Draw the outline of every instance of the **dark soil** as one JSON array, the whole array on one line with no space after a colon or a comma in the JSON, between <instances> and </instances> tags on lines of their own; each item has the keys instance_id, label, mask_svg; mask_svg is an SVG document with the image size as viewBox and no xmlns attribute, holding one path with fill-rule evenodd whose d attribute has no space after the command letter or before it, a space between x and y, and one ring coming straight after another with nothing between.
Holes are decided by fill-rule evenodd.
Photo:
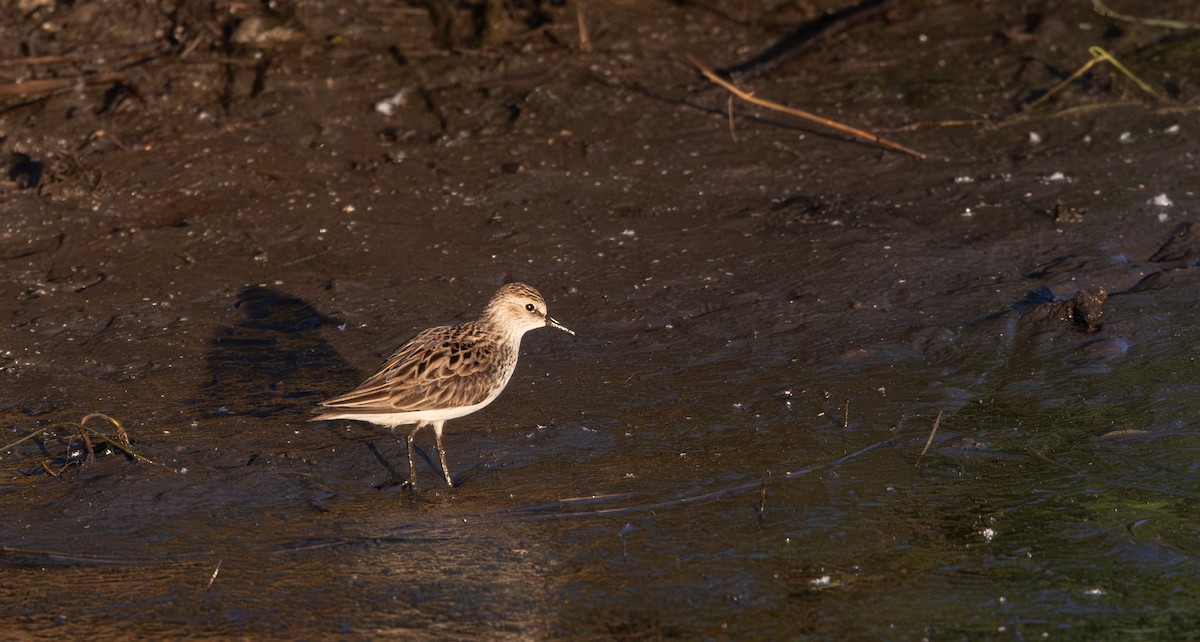
<instances>
[{"instance_id":1,"label":"dark soil","mask_svg":"<svg viewBox=\"0 0 1200 642\"><path fill-rule=\"evenodd\" d=\"M730 69L850 1L544 2L539 0L214 2L13 0L0 19L0 275L4 444L46 430L0 453L0 626L15 637L534 639L1103 639L1117 631L1168 640L1193 634L1200 615L1195 477L1197 470L1196 212L1200 133L1200 7L1193 0L1108 0L1112 13L1191 24L1159 26L1099 14L1088 1L910 0L831 34L776 66L737 81L756 96L868 130L926 154L924 161L781 113L734 102L687 60ZM353 422L308 423L316 402L351 388L418 329L472 318L500 284L514 279L539 287L555 316L579 334L530 333L517 374L496 404L446 426L453 489L440 484L431 437L421 433L416 492L387 482L407 472L403 447L384 430ZM146 464L96 442L96 459L67 426L95 410L121 421ZM1103 47L1154 93L1104 61L1058 87L1093 57L1088 47ZM944 413L929 453L914 467L937 414Z\"/></svg>"}]
</instances>

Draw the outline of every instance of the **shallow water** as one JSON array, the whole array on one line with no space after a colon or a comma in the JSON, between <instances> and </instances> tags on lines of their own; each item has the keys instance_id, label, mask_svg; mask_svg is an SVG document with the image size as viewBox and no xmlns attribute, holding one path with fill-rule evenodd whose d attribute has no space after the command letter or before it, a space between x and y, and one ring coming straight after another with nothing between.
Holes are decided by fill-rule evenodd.
<instances>
[{"instance_id":1,"label":"shallow water","mask_svg":"<svg viewBox=\"0 0 1200 642\"><path fill-rule=\"evenodd\" d=\"M460 486L444 489L427 454L418 471L421 492L371 488L389 476L365 444L370 441L393 466L403 467L401 445L368 427L232 414L196 420L178 439L211 445L160 455L162 466L131 464L110 456L85 469L7 489L6 496L27 506L6 521L6 602L22 631L155 635L291 637L340 633L424 637L726 637L750 630L764 637L922 638L1112 634L1167 638L1190 631L1186 596L1195 590L1194 429L1195 330L1181 317L1195 305L1186 293L1115 296L1105 314L1125 319L1152 305L1157 312L1123 333L1128 350L1091 356L1087 348L1106 337L1053 328L1032 331L1002 318L963 324L952 357L882 340L848 357L826 354L824 367L792 366L777 355L808 352L802 331L725 343L685 324L625 350L622 362L605 361L603 346L576 345L548 333L529 335L523 366L503 402L447 433L451 465ZM914 465L938 411L943 412L931 450ZM160 451L173 437L146 435L137 442ZM654 364L627 382L628 360ZM79 605L80 586L105 597ZM701 357L679 347L700 344L712 352ZM812 373L801 385L791 384L795 371ZM596 364L580 375L573 358ZM227 409L247 400L221 395Z\"/></svg>"}]
</instances>

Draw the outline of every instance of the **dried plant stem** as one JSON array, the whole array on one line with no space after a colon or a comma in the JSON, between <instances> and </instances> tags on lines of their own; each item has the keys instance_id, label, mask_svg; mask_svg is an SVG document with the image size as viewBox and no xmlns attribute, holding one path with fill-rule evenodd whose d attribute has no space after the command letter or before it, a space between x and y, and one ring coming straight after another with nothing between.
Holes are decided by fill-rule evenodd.
<instances>
[{"instance_id":1,"label":"dried plant stem","mask_svg":"<svg viewBox=\"0 0 1200 642\"><path fill-rule=\"evenodd\" d=\"M751 104L813 122L871 143L922 159L927 158L925 154L879 136L815 114L756 97L751 93L743 90L725 80L689 54L688 59L707 79L728 91L735 96Z\"/></svg>"},{"instance_id":2,"label":"dried plant stem","mask_svg":"<svg viewBox=\"0 0 1200 642\"><path fill-rule=\"evenodd\" d=\"M915 466L919 467L923 459L930 447L939 427L943 411L939 411L926 442L915 464Z\"/></svg>"},{"instance_id":3,"label":"dried plant stem","mask_svg":"<svg viewBox=\"0 0 1200 642\"><path fill-rule=\"evenodd\" d=\"M579 43L579 48L581 52L587 53L592 51L592 45L590 39L589 32L586 24L584 12L584 0L576 0L576 13Z\"/></svg>"},{"instance_id":4,"label":"dried plant stem","mask_svg":"<svg viewBox=\"0 0 1200 642\"><path fill-rule=\"evenodd\" d=\"M1156 18L1143 18L1119 13L1110 9L1100 0L1092 0L1093 9L1097 14L1114 20L1142 24L1146 26L1176 30L1200 30L1200 23Z\"/></svg>"},{"instance_id":5,"label":"dried plant stem","mask_svg":"<svg viewBox=\"0 0 1200 642\"><path fill-rule=\"evenodd\" d=\"M84 466L89 466L94 463L95 457L95 450L91 441L88 435L88 430L81 423L79 428L78 433L84 444L86 454L84 462Z\"/></svg>"},{"instance_id":6,"label":"dried plant stem","mask_svg":"<svg viewBox=\"0 0 1200 642\"><path fill-rule=\"evenodd\" d=\"M1088 51L1093 57L1073 73L1037 99L1027 105L1026 109L1034 109L1048 100L1100 62L1108 62L1137 85L1141 89L1157 100L1162 99L1148 84L1144 82L1104 49L1098 46L1092 46Z\"/></svg>"},{"instance_id":7,"label":"dried plant stem","mask_svg":"<svg viewBox=\"0 0 1200 642\"><path fill-rule=\"evenodd\" d=\"M219 559L207 583L206 590L210 589L215 581L221 569L223 559Z\"/></svg>"},{"instance_id":8,"label":"dried plant stem","mask_svg":"<svg viewBox=\"0 0 1200 642\"><path fill-rule=\"evenodd\" d=\"M734 95L730 93L727 103L727 110L728 124L731 137L734 142L738 142L738 138L736 134L735 126L735 122L733 110L734 100Z\"/></svg>"},{"instance_id":9,"label":"dried plant stem","mask_svg":"<svg viewBox=\"0 0 1200 642\"><path fill-rule=\"evenodd\" d=\"M14 441L1 447L0 450L8 450L43 433L57 429L70 428L82 440L85 451L85 465L94 462L95 450L93 440L109 445L137 461L144 463L156 463L132 450L128 433L119 421L103 413L93 412L85 416L78 422L63 422L37 429ZM115 436L110 436L87 426L88 422L93 420L102 420L111 424L116 430ZM59 476L44 462L42 467L52 475ZM68 462L68 466L75 462ZM66 465L60 471L66 469Z\"/></svg>"},{"instance_id":10,"label":"dried plant stem","mask_svg":"<svg viewBox=\"0 0 1200 642\"><path fill-rule=\"evenodd\" d=\"M126 74L113 72L62 78L36 79L18 83L12 83L0 84L0 97L23 97L66 90L78 85L89 84L102 84L122 81L126 79Z\"/></svg>"}]
</instances>

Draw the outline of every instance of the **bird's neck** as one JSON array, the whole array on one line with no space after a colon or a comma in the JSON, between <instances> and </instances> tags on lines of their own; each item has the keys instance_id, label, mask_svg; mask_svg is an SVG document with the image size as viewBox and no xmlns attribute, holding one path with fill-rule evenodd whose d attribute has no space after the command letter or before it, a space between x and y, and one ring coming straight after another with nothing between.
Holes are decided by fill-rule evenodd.
<instances>
[{"instance_id":1,"label":"bird's neck","mask_svg":"<svg viewBox=\"0 0 1200 642\"><path fill-rule=\"evenodd\" d=\"M498 314L492 314L489 309L480 320L480 324L486 332L504 336L506 340L518 346L527 329L514 324L504 322Z\"/></svg>"}]
</instances>

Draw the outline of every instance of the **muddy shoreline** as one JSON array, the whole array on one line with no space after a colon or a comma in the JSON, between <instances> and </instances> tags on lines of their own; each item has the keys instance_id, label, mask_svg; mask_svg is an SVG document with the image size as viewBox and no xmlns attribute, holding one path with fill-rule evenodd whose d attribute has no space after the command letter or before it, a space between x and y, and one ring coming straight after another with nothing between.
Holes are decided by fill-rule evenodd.
<instances>
[{"instance_id":1,"label":"muddy shoreline","mask_svg":"<svg viewBox=\"0 0 1200 642\"><path fill-rule=\"evenodd\" d=\"M6 384L3 443L99 411L121 421L145 464L111 451L80 467L61 427L1 452L0 614L15 637L402 637L416 639L950 639L998 637L1096 639L1132 629L1166 640L1195 631L1197 583L1195 485L1197 207L1197 33L1098 14L1088 2L906 1L741 84L757 96L870 130L928 155L922 161L774 112L728 100L685 56L720 69L751 58L801 25L853 2L564 3L323 2L194 4L23 0L0 24L0 142L1 296L8 302L0 364ZM408 491L385 482L406 467L401 443L365 423L308 423L316 401L351 388L418 329L472 318L501 283L530 282L577 337L530 333L509 390L485 411L448 425L446 441L457 485ZM1194 3L1109 1L1114 13L1200 23ZM1105 61L1055 90L1091 57L1100 46L1149 86L1156 98ZM417 479L437 479L431 438ZM930 451L914 466L940 413Z\"/></svg>"}]
</instances>

